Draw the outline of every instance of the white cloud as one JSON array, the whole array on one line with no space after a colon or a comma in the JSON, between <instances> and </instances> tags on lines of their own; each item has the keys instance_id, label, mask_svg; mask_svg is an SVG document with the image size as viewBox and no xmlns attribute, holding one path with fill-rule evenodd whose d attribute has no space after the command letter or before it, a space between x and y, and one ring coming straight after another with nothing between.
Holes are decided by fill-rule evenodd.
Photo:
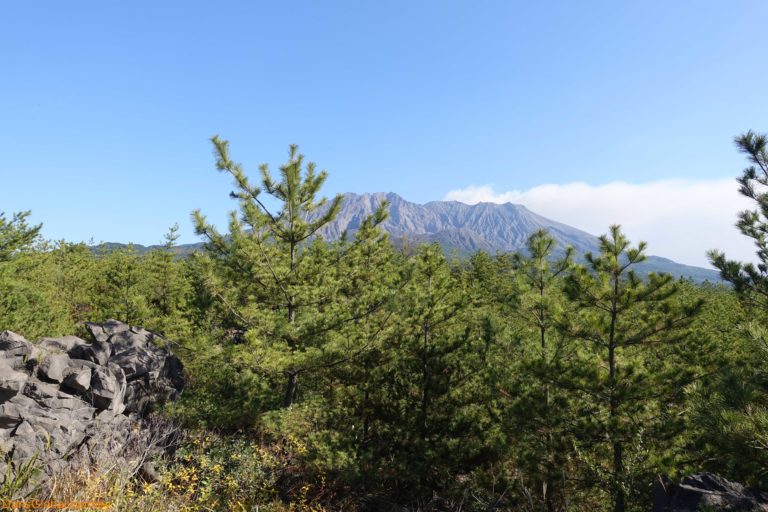
<instances>
[{"instance_id":1,"label":"white cloud","mask_svg":"<svg viewBox=\"0 0 768 512\"><path fill-rule=\"evenodd\" d=\"M600 185L591 185L579 182L563 184L547 184L523 191L496 192L490 185L474 186L448 192L444 198L471 204L482 202L521 204L538 214L597 235L606 232L609 224L620 224L632 242L643 240L649 243L648 253L666 257L682 263L709 267L705 251L715 248L724 251L728 257L743 260L754 260L754 246L734 226L738 212L753 207L750 201L740 195L734 178L704 181L667 180L641 184L616 182Z\"/></svg>"}]
</instances>

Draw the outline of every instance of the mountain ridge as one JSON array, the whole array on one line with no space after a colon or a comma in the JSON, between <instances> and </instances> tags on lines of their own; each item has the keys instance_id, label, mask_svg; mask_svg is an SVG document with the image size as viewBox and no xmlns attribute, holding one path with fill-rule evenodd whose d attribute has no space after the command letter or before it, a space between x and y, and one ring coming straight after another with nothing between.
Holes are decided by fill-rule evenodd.
<instances>
[{"instance_id":1,"label":"mountain ridge","mask_svg":"<svg viewBox=\"0 0 768 512\"><path fill-rule=\"evenodd\" d=\"M561 253L567 245L572 246L580 259L588 252L599 253L599 242L598 237L574 227L542 216L521 205L512 203L479 203L471 205L457 201L432 201L422 204L410 202L393 192L345 193L340 210L336 218L317 233L327 240L338 240L345 231L352 235L367 216L374 212L384 199L389 202L389 216L381 225L382 229L389 234L393 242L399 245L406 243L437 243L448 252L456 251L459 255L466 256L480 250L491 253L520 251L525 249L525 242L532 233L539 229L546 229L557 239ZM719 273L715 270L682 264L661 256L649 255L646 261L637 266L639 272L666 272L678 277L685 277L697 282L709 281L720 282ZM202 243L176 246L174 252L184 254L201 249ZM133 245L140 252L160 248L161 245L148 247ZM318 217L323 212L315 212Z\"/></svg>"},{"instance_id":2,"label":"mountain ridge","mask_svg":"<svg viewBox=\"0 0 768 512\"><path fill-rule=\"evenodd\" d=\"M390 214L381 227L394 238L402 237L414 242L438 243L449 251L455 250L464 256L482 249L487 252L511 252L524 250L526 240L537 229L547 229L557 240L561 251L568 245L572 246L581 260L586 252L599 253L599 238L578 228L541 216L522 205L507 202L501 204L484 202L471 205L457 201L431 201L423 204L413 203L392 192L361 193L343 193L342 206L335 220L320 232L325 238L336 239L344 229L354 231L366 214L371 214L382 200L390 201ZM720 282L719 273L715 270L682 264L660 256L648 255L646 261L637 266L639 272L667 272L678 277L686 277L698 282L709 281Z\"/></svg>"}]
</instances>

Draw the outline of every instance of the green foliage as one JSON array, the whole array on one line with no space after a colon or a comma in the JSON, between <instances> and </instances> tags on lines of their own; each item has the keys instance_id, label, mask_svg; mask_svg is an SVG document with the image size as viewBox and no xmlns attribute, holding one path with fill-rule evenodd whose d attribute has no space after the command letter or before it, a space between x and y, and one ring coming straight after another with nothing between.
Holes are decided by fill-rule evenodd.
<instances>
[{"instance_id":1,"label":"green foliage","mask_svg":"<svg viewBox=\"0 0 768 512\"><path fill-rule=\"evenodd\" d=\"M7 260L0 262L0 328L16 331L31 339L40 337L79 333L82 329L82 322L104 320L114 318L133 324L139 324L174 337L188 336L192 328L189 318L194 311L188 305L192 291L189 263L173 258L168 248L141 256L130 247L110 252L103 248L97 253L83 243L74 244L61 241L56 243L40 242L14 251Z\"/></svg>"},{"instance_id":2,"label":"green foliage","mask_svg":"<svg viewBox=\"0 0 768 512\"><path fill-rule=\"evenodd\" d=\"M682 426L677 414L682 408L682 388L696 377L681 358L689 353L691 333L688 328L702 308L701 300L676 300L681 287L668 275L649 274L645 282L631 268L645 259L643 241L633 248L617 226L612 226L609 234L600 237L600 255L586 255L590 270L580 267L569 276L566 289L569 297L576 303L578 310L566 327L570 335L586 344L592 363L575 369L579 391L592 400L582 408L579 443L608 463L609 470L593 472L595 476L611 475L604 483L611 491L614 512L622 512L627 509L627 495L641 490L633 489L632 482L637 480L638 472L647 471L644 481L649 481L655 460L646 460L647 468L640 464L631 469L626 462L636 454L627 452L641 433L659 443L667 442L680 432Z\"/></svg>"},{"instance_id":3,"label":"green foliage","mask_svg":"<svg viewBox=\"0 0 768 512\"><path fill-rule=\"evenodd\" d=\"M32 496L39 490L40 486L36 480L41 471L40 465L37 459L37 455L34 455L29 459L18 464L6 459L5 471L3 477L3 482L0 486L0 499L12 499L17 500Z\"/></svg>"},{"instance_id":4,"label":"green foliage","mask_svg":"<svg viewBox=\"0 0 768 512\"><path fill-rule=\"evenodd\" d=\"M109 318L114 318L130 324L144 324L150 314L146 296L142 291L143 279L142 259L131 244L124 248L104 254L99 261L100 271L104 277L102 293L100 293L98 306L103 315Z\"/></svg>"},{"instance_id":5,"label":"green foliage","mask_svg":"<svg viewBox=\"0 0 768 512\"><path fill-rule=\"evenodd\" d=\"M763 486L768 485L768 411L765 406L768 395L768 358L766 354L768 298L768 199L768 137L750 131L735 138L737 149L746 155L750 164L738 179L740 193L754 202L757 209L740 212L737 224L739 230L755 243L757 264L740 262L727 259L724 253L714 250L709 253L711 263L719 269L722 277L730 282L744 306L745 316L732 322L740 328L739 335L723 355L718 378L709 386L700 386L692 392L695 426L698 430L695 439L697 448L707 455L706 466L732 477Z\"/></svg>"},{"instance_id":6,"label":"green foliage","mask_svg":"<svg viewBox=\"0 0 768 512\"><path fill-rule=\"evenodd\" d=\"M100 274L98 263L91 249L83 243L71 244L60 240L51 250L53 269L52 275L58 299L64 301L64 307L67 318L67 323L72 326L66 331L70 333L76 332L76 326L82 322L95 320L99 319L97 306L101 283L99 278Z\"/></svg>"},{"instance_id":7,"label":"green foliage","mask_svg":"<svg viewBox=\"0 0 768 512\"><path fill-rule=\"evenodd\" d=\"M397 318L386 336L376 363L369 366L362 388L358 428L360 432L359 454L370 485L401 497L415 499L426 497L434 490L457 491L451 476L471 473L480 460L491 461L496 455L489 449L495 428L489 423L481 401L486 392L483 388L483 365L487 348L480 334L479 326L469 313L466 289L455 269L451 269L438 246L427 246L418 250L403 269L404 284L396 305Z\"/></svg>"},{"instance_id":8,"label":"green foliage","mask_svg":"<svg viewBox=\"0 0 768 512\"><path fill-rule=\"evenodd\" d=\"M4 212L0 211L0 262L7 261L16 253L30 247L38 238L42 225L29 226L26 219L30 215L30 211L14 213L9 221L6 217Z\"/></svg>"},{"instance_id":9,"label":"green foliage","mask_svg":"<svg viewBox=\"0 0 768 512\"><path fill-rule=\"evenodd\" d=\"M572 394L562 382L562 374L569 361L575 357L573 341L562 334L561 326L571 311L563 292L563 278L573 268L572 250L568 247L561 258L555 260L556 240L544 230L534 233L527 241L526 255L519 253L513 256L513 288L506 301L508 312L517 326L516 336L519 359L505 380L509 395L514 397L510 402L507 414L507 421L514 440L516 465L522 473L521 478L535 491L533 498L540 499L545 510L554 510L565 505L565 487L572 454L571 426L575 412Z\"/></svg>"},{"instance_id":10,"label":"green foliage","mask_svg":"<svg viewBox=\"0 0 768 512\"><path fill-rule=\"evenodd\" d=\"M166 405L166 413L184 426L194 428L214 428L229 432L252 428L257 422L266 407L277 407L280 402L274 396L273 383L262 375L234 363L231 359L231 347L224 331L205 332L195 331L186 341L178 355L183 359L187 378L186 388L179 401ZM227 341L221 344L222 339Z\"/></svg>"},{"instance_id":11,"label":"green foliage","mask_svg":"<svg viewBox=\"0 0 768 512\"><path fill-rule=\"evenodd\" d=\"M164 236L165 243L162 249L152 251L144 257L143 266L145 275L144 284L147 304L151 312L146 324L155 330L168 336L179 338L187 337L191 335L192 326L187 314L189 310L188 302L192 292L190 273L187 263L177 259L174 254L173 249L178 238L178 224L174 224Z\"/></svg>"},{"instance_id":12,"label":"green foliage","mask_svg":"<svg viewBox=\"0 0 768 512\"><path fill-rule=\"evenodd\" d=\"M53 255L49 252L39 251L15 256L8 261L0 264L0 288L4 291L0 296L0 330L9 329L20 333L30 338L64 334L75 330L67 315L66 298L59 291L55 278L56 268Z\"/></svg>"},{"instance_id":13,"label":"green foliage","mask_svg":"<svg viewBox=\"0 0 768 512\"><path fill-rule=\"evenodd\" d=\"M600 250L580 264L545 231L534 233L521 254L476 254L466 261L447 259L438 246L411 246L398 252L378 227L386 218L386 203L339 241L322 240L322 229L338 214L341 198L320 199L320 190L328 174L305 161L293 145L277 179L261 165L259 186L253 185L222 139L213 137L217 168L233 178L238 209L230 214L227 232L222 234L196 210L194 227L206 241L206 251L182 259L173 255L179 226L170 227L163 247L142 255L129 247L95 252L83 244L40 242L38 226L28 226L26 212L0 219L0 330L11 329L31 338L78 332L81 322L114 318L158 331L176 342L189 384L180 400L163 409L191 432L176 458L166 462L161 483L125 487L141 502L186 510L356 510L362 505L429 509L557 511L646 510L655 477L709 470L758 486L768 486L768 301L768 173L765 137L749 132L736 140L752 163L740 180L742 193L756 202L759 210L741 213L739 228L757 243L757 265L732 262L719 252L710 253L713 262L734 287L694 284L658 274L638 275L632 270L644 260L645 243L632 246L616 225L600 239Z\"/></svg>"},{"instance_id":14,"label":"green foliage","mask_svg":"<svg viewBox=\"0 0 768 512\"><path fill-rule=\"evenodd\" d=\"M737 228L755 243L758 264L739 262L727 259L724 253L714 250L709 252L710 262L721 271L722 278L732 283L736 291L745 299L764 309L768 306L768 240L766 236L766 227L768 223L768 193L764 187L768 187L768 137L750 131L735 138L735 143L740 152L746 154L751 165L743 170L742 174L738 179L740 186L739 192L757 205L757 210L747 210L740 213Z\"/></svg>"},{"instance_id":15,"label":"green foliage","mask_svg":"<svg viewBox=\"0 0 768 512\"><path fill-rule=\"evenodd\" d=\"M41 225L30 227L26 222L29 212L16 213L8 221L0 211L0 291L0 330L13 329L31 336L36 336L46 332L56 332L66 328L62 320L61 302L57 299L55 285L49 277L52 269L52 260L50 254L35 250L39 243L38 236Z\"/></svg>"},{"instance_id":16,"label":"green foliage","mask_svg":"<svg viewBox=\"0 0 768 512\"><path fill-rule=\"evenodd\" d=\"M765 401L768 396L768 337L764 326L752 323L747 326L737 346L730 347L730 363L720 369L717 380L711 386L700 386L691 390L691 400L696 434L694 448L701 455L703 465L711 470L762 488L768 487L768 408Z\"/></svg>"},{"instance_id":17,"label":"green foliage","mask_svg":"<svg viewBox=\"0 0 768 512\"><path fill-rule=\"evenodd\" d=\"M241 166L230 159L228 143L215 136L212 140L217 157L217 168L233 176L237 190L230 195L239 202L240 216L231 212L228 236L221 235L198 211L194 212L196 231L208 240L207 247L210 257L203 267L208 273L204 281L208 292L227 312L228 326L247 331L246 342L230 351L238 365L273 380L282 375L285 380L282 406L290 407L297 400L300 376L314 374L347 359L351 351L365 350L366 345L349 347L350 338L339 335L344 324L358 321L374 312L384 304L384 300L368 300L348 286L361 267L354 267L352 275L346 274L345 252L334 251L319 239L312 241L320 229L334 218L341 204L341 195L329 202L315 197L327 176L325 170L317 173L315 164L310 162L304 166L304 158L295 146L290 147L288 163L280 167L280 182L273 179L266 165L261 166L261 188L251 185ZM385 204L363 224L359 245L373 245L379 236L374 227L385 219ZM270 211L262 200L262 189L282 205L277 214Z\"/></svg>"},{"instance_id":18,"label":"green foliage","mask_svg":"<svg viewBox=\"0 0 768 512\"><path fill-rule=\"evenodd\" d=\"M221 437L209 432L195 431L186 441L184 446L177 454L175 463L165 468L160 484L163 491L178 500L189 505L192 510L254 510L260 507L270 511L269 502L279 503L276 484L281 469L287 465L287 461L276 454L262 448L255 441L244 436ZM283 509L278 505L277 510Z\"/></svg>"}]
</instances>

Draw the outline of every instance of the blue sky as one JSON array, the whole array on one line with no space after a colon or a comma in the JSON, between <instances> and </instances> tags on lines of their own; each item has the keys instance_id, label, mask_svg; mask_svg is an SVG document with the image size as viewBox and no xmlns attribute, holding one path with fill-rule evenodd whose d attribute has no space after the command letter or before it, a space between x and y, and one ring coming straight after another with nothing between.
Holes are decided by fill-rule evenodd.
<instances>
[{"instance_id":1,"label":"blue sky","mask_svg":"<svg viewBox=\"0 0 768 512\"><path fill-rule=\"evenodd\" d=\"M768 132L768 102L765 98L768 3L763 1L525 2L503 1L442 1L320 2L8 2L0 8L0 211L33 210L33 219L44 222L46 237L158 243L168 225L180 222L184 242L195 241L188 214L198 206L216 222L231 208L229 179L214 170L208 138L215 133L231 140L233 156L255 173L259 163L282 164L289 143L298 143L306 156L331 173L324 192L394 191L415 202L438 200L469 187L490 187L492 193L475 200L495 200L514 190L524 195L542 185L582 183L597 188L616 181L629 184L723 182L736 176L745 165L730 140L748 128ZM675 256L677 248L651 245L652 253ZM624 221L619 214L609 211L603 224ZM599 217L594 200L584 207Z\"/></svg>"}]
</instances>

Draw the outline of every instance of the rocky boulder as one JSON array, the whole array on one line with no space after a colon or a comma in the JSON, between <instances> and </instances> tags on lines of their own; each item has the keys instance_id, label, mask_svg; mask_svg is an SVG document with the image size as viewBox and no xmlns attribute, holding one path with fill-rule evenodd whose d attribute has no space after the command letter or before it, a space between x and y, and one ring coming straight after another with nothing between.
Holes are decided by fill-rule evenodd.
<instances>
[{"instance_id":1,"label":"rocky boulder","mask_svg":"<svg viewBox=\"0 0 768 512\"><path fill-rule=\"evenodd\" d=\"M86 342L80 338L75 336L65 336L57 338L44 338L36 343L36 344L44 350L53 351L59 351L66 352L72 350L75 346L87 344Z\"/></svg>"},{"instance_id":2,"label":"rocky boulder","mask_svg":"<svg viewBox=\"0 0 768 512\"><path fill-rule=\"evenodd\" d=\"M72 362L70 358L67 354L62 353L60 354L46 354L42 359L38 367L38 376L42 379L50 382L61 383L64 378L64 372L70 367Z\"/></svg>"},{"instance_id":3,"label":"rocky boulder","mask_svg":"<svg viewBox=\"0 0 768 512\"><path fill-rule=\"evenodd\" d=\"M655 485L654 492L653 512L676 512L721 511L768 512L768 493L746 487L738 483L732 482L715 474L704 473L685 477L678 485L666 479L659 480Z\"/></svg>"},{"instance_id":4,"label":"rocky boulder","mask_svg":"<svg viewBox=\"0 0 768 512\"><path fill-rule=\"evenodd\" d=\"M18 334L6 330L0 333L0 349L5 357L24 356L30 354L32 350L32 346L28 341Z\"/></svg>"},{"instance_id":5,"label":"rocky boulder","mask_svg":"<svg viewBox=\"0 0 768 512\"><path fill-rule=\"evenodd\" d=\"M66 468L69 460L81 460L83 454L94 453L107 449L115 454L136 431L144 416L160 403L175 399L184 387L183 366L163 338L140 327L134 327L112 319L102 324L90 323L85 325L93 340L89 343L77 337L47 338L32 344L18 334L7 331L0 333L0 448L6 457L0 461L0 483L4 481L7 464L17 465L36 457L43 469L43 479Z\"/></svg>"},{"instance_id":6,"label":"rocky boulder","mask_svg":"<svg viewBox=\"0 0 768 512\"><path fill-rule=\"evenodd\" d=\"M25 372L17 371L5 360L0 359L0 403L3 403L21 392L29 377Z\"/></svg>"}]
</instances>

